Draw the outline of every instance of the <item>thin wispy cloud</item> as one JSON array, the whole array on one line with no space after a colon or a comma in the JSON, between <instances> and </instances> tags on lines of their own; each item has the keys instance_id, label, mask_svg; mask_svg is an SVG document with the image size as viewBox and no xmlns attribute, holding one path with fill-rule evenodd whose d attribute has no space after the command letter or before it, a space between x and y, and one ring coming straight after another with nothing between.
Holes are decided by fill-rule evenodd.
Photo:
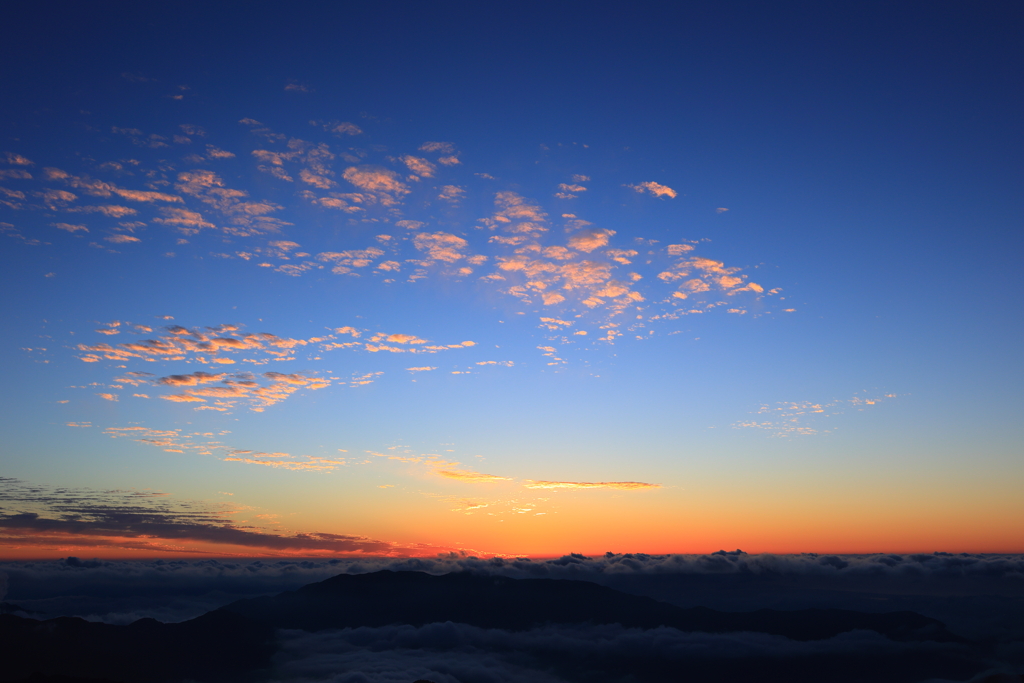
<instances>
[{"instance_id":1,"label":"thin wispy cloud","mask_svg":"<svg viewBox=\"0 0 1024 683\"><path fill-rule=\"evenodd\" d=\"M677 191L665 185L652 181L648 181L626 186L641 194L646 193L656 197L661 197L676 198L678 194Z\"/></svg>"}]
</instances>

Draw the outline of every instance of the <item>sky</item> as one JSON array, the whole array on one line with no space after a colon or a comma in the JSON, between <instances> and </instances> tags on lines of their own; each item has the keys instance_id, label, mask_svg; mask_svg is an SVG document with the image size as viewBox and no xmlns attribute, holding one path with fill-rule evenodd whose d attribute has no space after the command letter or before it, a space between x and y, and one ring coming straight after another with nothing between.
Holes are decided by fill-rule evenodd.
<instances>
[{"instance_id":1,"label":"sky","mask_svg":"<svg viewBox=\"0 0 1024 683\"><path fill-rule=\"evenodd\" d=\"M1021 10L1004 3L639 3L620 13L579 3L176 4L173 8L108 3L13 8L0 71L0 275L4 294L0 556L9 559L84 557L558 556L571 552L703 553L738 548L754 553L1024 552L1021 386Z\"/></svg>"}]
</instances>

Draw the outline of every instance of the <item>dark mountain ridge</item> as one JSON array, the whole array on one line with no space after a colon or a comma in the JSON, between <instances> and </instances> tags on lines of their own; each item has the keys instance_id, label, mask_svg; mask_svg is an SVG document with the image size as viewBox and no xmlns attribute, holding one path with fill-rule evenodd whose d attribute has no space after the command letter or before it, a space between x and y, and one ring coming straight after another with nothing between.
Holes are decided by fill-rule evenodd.
<instances>
[{"instance_id":1,"label":"dark mountain ridge","mask_svg":"<svg viewBox=\"0 0 1024 683\"><path fill-rule=\"evenodd\" d=\"M626 627L648 629L662 626L713 633L752 631L806 641L824 639L855 629L873 630L896 641L966 642L948 631L942 623L910 611L875 614L829 609L728 613L700 607L686 609L583 581L540 579L517 579L462 573L435 576L423 573L382 571L370 574L338 576L278 595L237 601L189 621L166 624L147 618L123 627L71 617L41 620L0 613L0 642L3 652L0 680L12 681L34 674L103 678L126 683L155 683L185 680L205 682L238 682L256 680L269 672L276 649L275 629L318 630L398 624L420 625L449 621L478 627L520 631L547 624L620 624ZM624 661L618 665L625 671L658 665Z\"/></svg>"},{"instance_id":2,"label":"dark mountain ridge","mask_svg":"<svg viewBox=\"0 0 1024 683\"><path fill-rule=\"evenodd\" d=\"M333 628L403 624L418 625L447 621L517 631L547 624L614 623L646 629L667 626L684 631L722 632L749 631L778 635L797 640L821 640L855 629L871 630L898 641L921 640L965 643L938 621L913 612L869 613L835 609L810 609L794 611L761 610L742 613L723 612L701 607L684 609L646 597L631 595L587 581L546 579L515 579L462 572L436 576L420 572L387 570L366 574L338 576L278 595L237 601L218 609L278 627L314 631Z\"/></svg>"}]
</instances>

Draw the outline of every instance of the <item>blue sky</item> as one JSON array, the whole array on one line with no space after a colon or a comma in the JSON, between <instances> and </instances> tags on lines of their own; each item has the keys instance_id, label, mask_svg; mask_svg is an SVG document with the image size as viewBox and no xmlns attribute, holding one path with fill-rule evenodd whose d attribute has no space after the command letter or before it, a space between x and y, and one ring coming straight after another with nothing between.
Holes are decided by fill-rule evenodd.
<instances>
[{"instance_id":1,"label":"blue sky","mask_svg":"<svg viewBox=\"0 0 1024 683\"><path fill-rule=\"evenodd\" d=\"M816 3L648 3L618 14L573 3L501 5L378 3L370 7L320 5L179 6L177 14L114 3L52 14L19 8L5 53L2 200L6 378L4 475L53 490L148 491L222 515L216 524L268 535L334 534L368 539L396 554L458 549L487 553L559 554L573 549L697 552L736 546L765 551L1020 551L1020 304L1020 12L996 3L827 6ZM209 537L145 540L105 508L75 507L82 528L29 540L40 527L10 521L31 510L39 521L61 517L54 498L28 500L16 486L2 505L13 555L59 553L81 541L114 553L280 552L272 546L208 547Z\"/></svg>"}]
</instances>

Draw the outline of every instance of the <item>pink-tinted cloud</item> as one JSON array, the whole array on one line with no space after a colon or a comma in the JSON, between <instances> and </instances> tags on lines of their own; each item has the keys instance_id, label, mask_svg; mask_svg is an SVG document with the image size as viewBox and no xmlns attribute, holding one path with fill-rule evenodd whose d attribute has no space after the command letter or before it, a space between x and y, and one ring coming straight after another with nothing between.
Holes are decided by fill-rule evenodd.
<instances>
[{"instance_id":1,"label":"pink-tinted cloud","mask_svg":"<svg viewBox=\"0 0 1024 683\"><path fill-rule=\"evenodd\" d=\"M339 136L347 135L352 136L364 133L358 126L350 122L334 121L326 121L312 120L309 124L321 128L326 131Z\"/></svg>"},{"instance_id":2,"label":"pink-tinted cloud","mask_svg":"<svg viewBox=\"0 0 1024 683\"><path fill-rule=\"evenodd\" d=\"M132 208L116 205L99 205L97 206L91 205L89 206L83 206L68 208L66 211L80 213L100 213L109 217L116 218L121 218L136 215L138 211Z\"/></svg>"},{"instance_id":3,"label":"pink-tinted cloud","mask_svg":"<svg viewBox=\"0 0 1024 683\"><path fill-rule=\"evenodd\" d=\"M419 148L420 151L452 155L456 153L456 149L453 143L447 142L430 141L422 144Z\"/></svg>"},{"instance_id":4,"label":"pink-tinted cloud","mask_svg":"<svg viewBox=\"0 0 1024 683\"><path fill-rule=\"evenodd\" d=\"M152 219L157 223L168 225L177 226L179 231L187 235L193 235L198 233L202 229L215 229L215 225L204 220L201 214L197 212L181 209L167 207L160 210L164 217Z\"/></svg>"},{"instance_id":5,"label":"pink-tinted cloud","mask_svg":"<svg viewBox=\"0 0 1024 683\"><path fill-rule=\"evenodd\" d=\"M27 166L34 165L34 162L19 154L10 152L6 152L5 157L6 163L13 165L20 165Z\"/></svg>"},{"instance_id":6,"label":"pink-tinted cloud","mask_svg":"<svg viewBox=\"0 0 1024 683\"><path fill-rule=\"evenodd\" d=\"M141 239L130 235L121 234L117 234L104 238L105 240L115 244L125 244L141 242Z\"/></svg>"},{"instance_id":7,"label":"pink-tinted cloud","mask_svg":"<svg viewBox=\"0 0 1024 683\"><path fill-rule=\"evenodd\" d=\"M73 233L80 231L85 232L90 232L86 226L78 224L54 223L53 226L57 228L68 232Z\"/></svg>"},{"instance_id":8,"label":"pink-tinted cloud","mask_svg":"<svg viewBox=\"0 0 1024 683\"><path fill-rule=\"evenodd\" d=\"M237 325L224 325L211 328L191 329L179 326L170 326L165 329L166 333L156 338L116 344L80 344L77 348L82 352L81 361L94 362L104 359L123 363L129 360L178 360L194 359L200 362L217 362L217 358L227 354L245 353L251 362L264 363L270 358L287 359L293 358L296 349L314 342L310 340L284 338L268 333L250 333L241 331Z\"/></svg>"},{"instance_id":9,"label":"pink-tinted cloud","mask_svg":"<svg viewBox=\"0 0 1024 683\"><path fill-rule=\"evenodd\" d=\"M558 192L554 195L558 198L563 199L572 199L577 197L578 193L587 191L587 187L577 184L569 184L563 183L558 186Z\"/></svg>"},{"instance_id":10,"label":"pink-tinted cloud","mask_svg":"<svg viewBox=\"0 0 1024 683\"><path fill-rule=\"evenodd\" d=\"M464 251L468 246L467 240L452 234L443 232L435 233L417 233L413 239L414 246L418 249L427 253L428 258L453 263L465 257Z\"/></svg>"},{"instance_id":11,"label":"pink-tinted cloud","mask_svg":"<svg viewBox=\"0 0 1024 683\"><path fill-rule=\"evenodd\" d=\"M383 205L390 206L399 204L402 198L410 192L407 186L400 181L397 174L385 168L370 166L354 166L346 169L343 174L343 178L358 188L374 194Z\"/></svg>"},{"instance_id":12,"label":"pink-tinted cloud","mask_svg":"<svg viewBox=\"0 0 1024 683\"><path fill-rule=\"evenodd\" d=\"M209 399L214 399L214 403L206 408L221 411L232 409L239 401L247 404L251 410L259 412L286 399L301 388L314 390L331 386L331 380L323 377L312 377L296 373L264 372L260 377L249 373L242 373L226 376L222 374L214 380L208 376L196 380L195 374L207 375L204 373L194 373L190 375L178 375L160 379L157 383L178 386L174 381L195 381L199 388L189 388L181 393L162 396L166 400L181 402L205 402ZM205 386L214 381L218 381L217 386Z\"/></svg>"},{"instance_id":13,"label":"pink-tinted cloud","mask_svg":"<svg viewBox=\"0 0 1024 683\"><path fill-rule=\"evenodd\" d=\"M459 186L449 185L445 185L437 198L450 203L456 203L465 196L465 190Z\"/></svg>"},{"instance_id":14,"label":"pink-tinted cloud","mask_svg":"<svg viewBox=\"0 0 1024 683\"><path fill-rule=\"evenodd\" d=\"M424 177L432 177L436 172L436 167L425 159L409 155L405 155L399 158L412 172Z\"/></svg>"},{"instance_id":15,"label":"pink-tinted cloud","mask_svg":"<svg viewBox=\"0 0 1024 683\"><path fill-rule=\"evenodd\" d=\"M648 181L632 185L625 185L638 193L647 193L653 196L675 198L678 193L670 187L652 181Z\"/></svg>"},{"instance_id":16,"label":"pink-tinted cloud","mask_svg":"<svg viewBox=\"0 0 1024 683\"><path fill-rule=\"evenodd\" d=\"M487 227L492 230L497 229L504 233L525 235L534 238L547 231L546 222L547 214L541 210L539 206L531 202L514 192L505 191L496 193L495 204L498 210L492 217L481 221Z\"/></svg>"},{"instance_id":17,"label":"pink-tinted cloud","mask_svg":"<svg viewBox=\"0 0 1024 683\"><path fill-rule=\"evenodd\" d=\"M589 253L608 244L611 236L615 235L615 231L604 229L594 229L590 230L585 230L570 237L568 241L568 246L573 249Z\"/></svg>"},{"instance_id":18,"label":"pink-tinted cloud","mask_svg":"<svg viewBox=\"0 0 1024 683\"><path fill-rule=\"evenodd\" d=\"M223 159L235 158L235 154L208 144L206 146L207 150L206 154L207 158L216 160Z\"/></svg>"}]
</instances>

